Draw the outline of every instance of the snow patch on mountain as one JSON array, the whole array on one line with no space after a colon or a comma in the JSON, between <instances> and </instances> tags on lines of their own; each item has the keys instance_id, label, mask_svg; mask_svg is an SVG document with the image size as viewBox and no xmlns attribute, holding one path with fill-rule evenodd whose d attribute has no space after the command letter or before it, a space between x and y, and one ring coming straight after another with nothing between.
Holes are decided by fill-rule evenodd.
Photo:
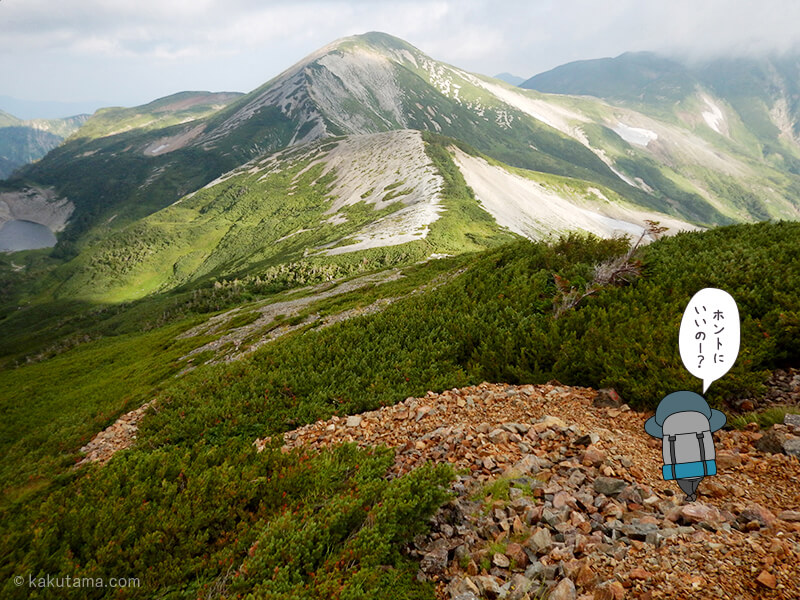
<instances>
[{"instance_id":1,"label":"snow patch on mountain","mask_svg":"<svg viewBox=\"0 0 800 600\"><path fill-rule=\"evenodd\" d=\"M727 130L727 126L723 111L721 109L709 96L703 94L701 97L708 108L708 110L702 112L702 116L708 126L717 133L725 135L724 130Z\"/></svg>"},{"instance_id":2,"label":"snow patch on mountain","mask_svg":"<svg viewBox=\"0 0 800 600\"><path fill-rule=\"evenodd\" d=\"M648 129L629 126L623 123L618 122L613 128L613 131L628 143L646 147L649 143L658 139L657 133Z\"/></svg>"}]
</instances>

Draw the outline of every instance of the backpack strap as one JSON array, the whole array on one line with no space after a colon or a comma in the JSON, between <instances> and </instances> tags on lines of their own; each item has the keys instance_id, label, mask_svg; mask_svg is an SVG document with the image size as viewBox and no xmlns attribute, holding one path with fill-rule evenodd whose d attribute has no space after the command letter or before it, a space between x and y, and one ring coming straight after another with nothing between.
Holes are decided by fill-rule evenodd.
<instances>
[{"instance_id":1,"label":"backpack strap","mask_svg":"<svg viewBox=\"0 0 800 600\"><path fill-rule=\"evenodd\" d=\"M675 461L676 463L675 454L675 446L676 436L670 435L668 438L670 449L671 466L672 476L673 481L676 477L675 468Z\"/></svg>"},{"instance_id":2,"label":"backpack strap","mask_svg":"<svg viewBox=\"0 0 800 600\"><path fill-rule=\"evenodd\" d=\"M697 433L696 435L698 442L703 469L704 477L708 475L708 471L706 462L705 447L704 441L705 433Z\"/></svg>"}]
</instances>

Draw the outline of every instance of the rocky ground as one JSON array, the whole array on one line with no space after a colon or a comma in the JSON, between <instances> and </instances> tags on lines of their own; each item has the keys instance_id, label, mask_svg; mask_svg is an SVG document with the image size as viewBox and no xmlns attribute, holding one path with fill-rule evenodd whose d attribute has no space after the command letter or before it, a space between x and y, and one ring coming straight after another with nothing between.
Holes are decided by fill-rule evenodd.
<instances>
[{"instance_id":1,"label":"rocky ground","mask_svg":"<svg viewBox=\"0 0 800 600\"><path fill-rule=\"evenodd\" d=\"M111 425L94 436L81 450L85 456L74 466L78 467L86 463L97 462L104 464L118 451L130 447L136 440L139 422L146 412L156 401L151 400L138 408L123 415Z\"/></svg>"},{"instance_id":2,"label":"rocky ground","mask_svg":"<svg viewBox=\"0 0 800 600\"><path fill-rule=\"evenodd\" d=\"M777 598L800 599L800 475L800 422L795 418L765 434L755 431L722 431L715 434L719 474L701 482L698 502L685 504L676 484L662 481L660 443L644 433L643 424L649 415L629 410L614 393L558 385L522 386L486 385L427 395L376 411L314 423L284 435L285 449L301 446L316 448L348 441L364 446L386 444L397 449L393 475L402 474L428 461L451 463L460 475L453 486L454 498L432 520L432 533L416 538L407 551L422 562L418 577L435 581L439 598L460 600L537 598L595 600L678 598Z\"/></svg>"},{"instance_id":3,"label":"rocky ground","mask_svg":"<svg viewBox=\"0 0 800 600\"><path fill-rule=\"evenodd\" d=\"M439 599L538 599L549 593L550 600L691 599L800 598L800 415L787 415L786 422L761 433L753 423L747 430L715 432L718 473L699 484L699 501L686 504L676 484L661 480L661 443L644 433L644 421L651 415L630 410L614 392L562 386L554 382L541 386L488 384L414 398L376 411L317 422L284 434L284 447L323 447L348 441L365 447L384 444L395 448L396 456L390 477L400 475L429 461L451 463L459 476L452 486L454 498L431 519L431 534L416 538L406 551L422 564L418 576L435 582ZM137 424L149 404L123 416L84 447L84 462L103 462L135 441ZM775 373L768 393L758 406L795 403L800 381L796 370ZM267 440L256 440L259 449Z\"/></svg>"},{"instance_id":4,"label":"rocky ground","mask_svg":"<svg viewBox=\"0 0 800 600\"><path fill-rule=\"evenodd\" d=\"M756 409L763 409L778 405L791 406L800 406L800 369L780 369L773 371L766 385L766 392L759 397L741 399L732 404L731 408L741 411L752 411Z\"/></svg>"}]
</instances>

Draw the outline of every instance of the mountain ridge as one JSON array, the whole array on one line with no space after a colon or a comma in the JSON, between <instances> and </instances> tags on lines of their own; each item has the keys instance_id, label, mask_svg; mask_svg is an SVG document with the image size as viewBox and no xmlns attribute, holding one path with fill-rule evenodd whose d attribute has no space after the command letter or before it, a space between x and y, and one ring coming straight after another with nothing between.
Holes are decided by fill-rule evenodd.
<instances>
[{"instance_id":1,"label":"mountain ridge","mask_svg":"<svg viewBox=\"0 0 800 600\"><path fill-rule=\"evenodd\" d=\"M114 283L108 267L127 255L124 271L149 265L152 284L143 285L138 293L198 282L200 263L213 264L201 277L244 275L244 268L273 268L277 259L295 262L305 258L382 252L397 259L399 220L418 209L369 202L369 189L338 190L332 196L312 187L319 181L305 178L298 191L285 186L284 209L305 212L307 220L263 218L264 237L292 250L285 254L254 252L268 262L241 258L258 247L255 236L201 237L197 247L186 246L197 232L155 222L209 197L209 189L225 190L212 204L230 204L230 214L260 214L254 190L277 202L263 182L238 186L241 194L223 201L236 185L283 151L326 142L406 130L447 137L437 166L441 177L449 169L460 200L448 210L433 209L412 228L430 229L448 244L429 247L409 231L403 232L414 257L482 248L503 231L540 239L573 226L605 236L623 232L636 237L646 219L661 221L674 230L776 218L800 218L800 173L792 170L797 157L786 140L767 146L758 132L752 132L735 107L708 88L682 87L680 105L613 103L584 96L552 95L517 87L437 61L401 39L377 31L340 39L320 48L249 93L180 92L138 107L100 109L82 128L38 163L25 168L9 186L38 185L75 206L53 255L64 260L51 280L78 294L93 287L68 283L76 274L94 272L95 289L129 288L116 298L130 297L132 281ZM632 64L631 86L644 71L657 83L659 71L667 70L666 91L683 70L653 55L626 54L618 59ZM360 225L327 222L327 202L344 202ZM204 230L229 231L230 223L223 210L213 210L217 222L207 221ZM318 231L342 226L342 237L312 240ZM457 165L451 157L468 146L483 157L477 161L462 152ZM402 176L380 185L398 185L389 195L405 190ZM300 198L316 198L312 204L296 204ZM470 231L469 219L476 219L477 234ZM287 223L296 223L294 230L281 231ZM511 193L505 199L492 188ZM453 232L439 231L444 222Z\"/></svg>"}]
</instances>

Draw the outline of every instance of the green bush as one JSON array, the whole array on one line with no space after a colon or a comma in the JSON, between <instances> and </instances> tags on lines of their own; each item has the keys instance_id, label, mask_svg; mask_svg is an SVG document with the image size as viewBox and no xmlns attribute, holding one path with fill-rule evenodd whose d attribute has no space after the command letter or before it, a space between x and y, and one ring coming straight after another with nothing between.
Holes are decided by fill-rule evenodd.
<instances>
[{"instance_id":1,"label":"green bush","mask_svg":"<svg viewBox=\"0 0 800 600\"><path fill-rule=\"evenodd\" d=\"M397 587L408 598L433 598L431 588L414 581L415 568L397 552L401 545L426 528L426 519L448 496L445 489L453 474L448 467L423 467L406 476L389 481L384 476L394 457L388 450L362 451L348 444L314 456L283 452L273 446L257 454L248 440L231 440L217 446L199 442L191 448L166 448L152 452L132 451L117 456L104 468L91 468L74 478L71 484L53 492L30 517L36 525L3 535L2 598L41 597L13 584L11 574L26 573L44 577L139 578L140 586L116 594L102 590L61 590L64 598L171 598L218 597L298 598L363 597L365 587L372 598L388 595Z\"/></svg>"}]
</instances>

